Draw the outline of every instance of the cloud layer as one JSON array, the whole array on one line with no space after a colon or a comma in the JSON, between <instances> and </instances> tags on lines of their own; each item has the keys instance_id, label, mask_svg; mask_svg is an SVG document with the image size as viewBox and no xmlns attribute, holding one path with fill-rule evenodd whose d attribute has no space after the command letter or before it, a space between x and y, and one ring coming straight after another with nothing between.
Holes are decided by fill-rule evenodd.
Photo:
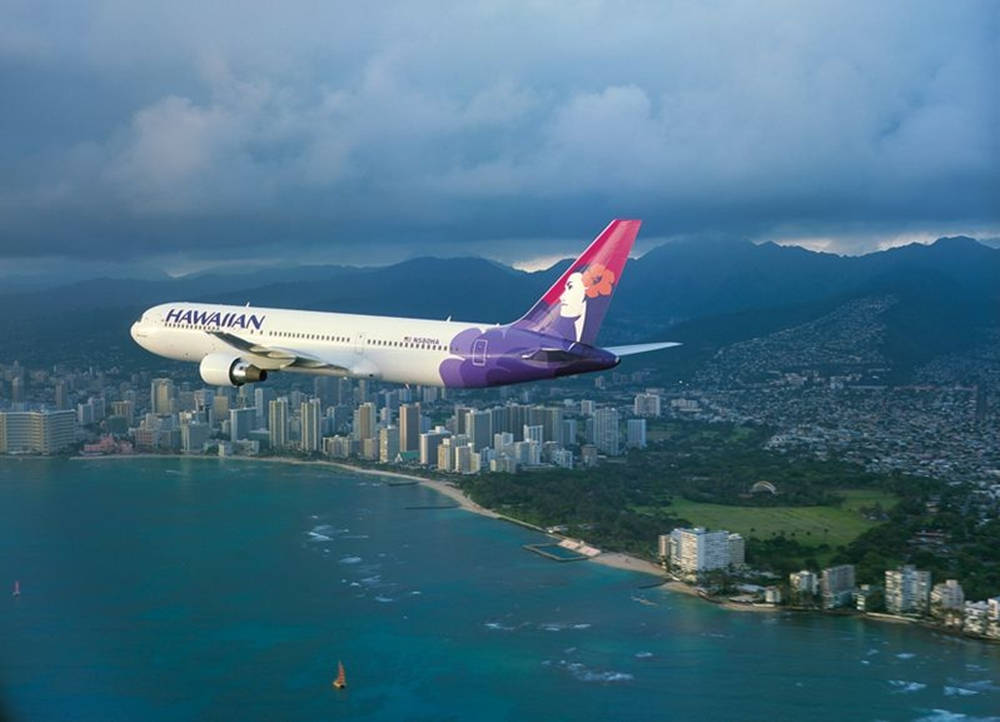
<instances>
[{"instance_id":1,"label":"cloud layer","mask_svg":"<svg viewBox=\"0 0 1000 722\"><path fill-rule=\"evenodd\" d=\"M488 240L590 237L612 216L640 216L653 236L708 233L784 238L867 238L952 229L1000 227L1000 105L994 75L1000 64L1000 5L986 2L801 3L797 2L506 3L496 2L376 4L375 8L329 2L232 4L107 2L54 4L14 3L0 30L0 82L9 101L0 121L0 156L7 171L0 180L0 255L126 258L189 253L210 257L254 256L280 247L331 254L404 247L482 251Z\"/></svg>"}]
</instances>

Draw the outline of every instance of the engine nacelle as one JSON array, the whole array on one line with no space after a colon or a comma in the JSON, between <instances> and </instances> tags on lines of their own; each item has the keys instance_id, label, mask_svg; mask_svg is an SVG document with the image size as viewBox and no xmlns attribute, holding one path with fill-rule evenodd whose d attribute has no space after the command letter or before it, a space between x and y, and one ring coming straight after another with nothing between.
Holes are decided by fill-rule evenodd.
<instances>
[{"instance_id":1,"label":"engine nacelle","mask_svg":"<svg viewBox=\"0 0 1000 722\"><path fill-rule=\"evenodd\" d=\"M200 374L205 383L217 386L240 386L244 384L263 381L267 379L267 371L252 365L241 358L222 353L215 353L205 356L202 360L199 367Z\"/></svg>"}]
</instances>

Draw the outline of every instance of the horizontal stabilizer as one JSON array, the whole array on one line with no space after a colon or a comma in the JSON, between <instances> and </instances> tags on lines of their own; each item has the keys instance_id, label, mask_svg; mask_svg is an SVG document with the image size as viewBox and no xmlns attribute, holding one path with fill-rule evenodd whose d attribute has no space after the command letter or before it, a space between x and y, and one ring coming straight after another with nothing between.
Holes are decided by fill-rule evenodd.
<instances>
[{"instance_id":1,"label":"horizontal stabilizer","mask_svg":"<svg viewBox=\"0 0 1000 722\"><path fill-rule=\"evenodd\" d=\"M620 357L659 350L682 345L681 343L675 342L659 342L653 343L608 347L605 350Z\"/></svg>"}]
</instances>

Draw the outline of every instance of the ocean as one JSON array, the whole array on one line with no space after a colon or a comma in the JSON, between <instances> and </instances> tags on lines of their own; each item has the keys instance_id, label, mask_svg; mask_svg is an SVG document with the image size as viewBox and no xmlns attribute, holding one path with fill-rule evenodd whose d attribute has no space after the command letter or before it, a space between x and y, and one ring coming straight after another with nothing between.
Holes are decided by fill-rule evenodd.
<instances>
[{"instance_id":1,"label":"ocean","mask_svg":"<svg viewBox=\"0 0 1000 722\"><path fill-rule=\"evenodd\" d=\"M14 720L414 720L1000 720L1000 647L909 626L810 614L732 612L665 589L641 589L652 577L586 562L559 563L526 551L521 545L545 541L542 534L453 508L410 508L450 504L449 499L421 486L387 486L377 478L322 467L229 460L140 458L108 460L0 459L0 666L0 718ZM347 667L347 690L331 689L339 659ZM21 596L11 597L14 580L20 580Z\"/></svg>"}]
</instances>

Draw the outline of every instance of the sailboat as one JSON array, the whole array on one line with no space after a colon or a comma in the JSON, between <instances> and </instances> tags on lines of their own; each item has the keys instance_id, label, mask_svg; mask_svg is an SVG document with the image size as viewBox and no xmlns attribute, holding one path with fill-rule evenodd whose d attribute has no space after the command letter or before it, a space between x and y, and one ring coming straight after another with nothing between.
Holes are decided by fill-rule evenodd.
<instances>
[{"instance_id":1,"label":"sailboat","mask_svg":"<svg viewBox=\"0 0 1000 722\"><path fill-rule=\"evenodd\" d=\"M345 670L343 665L341 661L338 661L338 674L335 680L332 682L332 686L338 689L342 689L346 687L346 681Z\"/></svg>"},{"instance_id":2,"label":"sailboat","mask_svg":"<svg viewBox=\"0 0 1000 722\"><path fill-rule=\"evenodd\" d=\"M15 580L14 583L12 595L13 597L17 597L21 595L19 580Z\"/></svg>"}]
</instances>

